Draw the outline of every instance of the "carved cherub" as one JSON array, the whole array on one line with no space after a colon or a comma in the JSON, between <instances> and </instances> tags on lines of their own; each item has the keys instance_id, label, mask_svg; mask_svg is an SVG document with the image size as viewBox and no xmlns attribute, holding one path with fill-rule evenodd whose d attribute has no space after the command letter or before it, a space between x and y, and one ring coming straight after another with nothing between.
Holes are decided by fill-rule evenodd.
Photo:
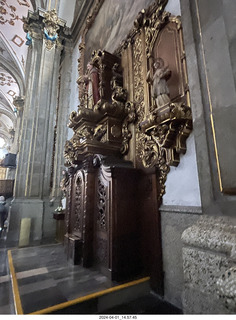
<instances>
[{"instance_id":1,"label":"carved cherub","mask_svg":"<svg viewBox=\"0 0 236 320\"><path fill-rule=\"evenodd\" d=\"M165 105L170 102L169 91L169 89L167 85L167 81L170 77L171 76L171 72L168 67L169 66L164 67L164 62L162 58L157 58L153 65L153 78L151 75L150 71L148 71L147 78L147 82L148 82L152 85L151 92L152 96L155 102L157 108L158 108Z\"/></svg>"}]
</instances>

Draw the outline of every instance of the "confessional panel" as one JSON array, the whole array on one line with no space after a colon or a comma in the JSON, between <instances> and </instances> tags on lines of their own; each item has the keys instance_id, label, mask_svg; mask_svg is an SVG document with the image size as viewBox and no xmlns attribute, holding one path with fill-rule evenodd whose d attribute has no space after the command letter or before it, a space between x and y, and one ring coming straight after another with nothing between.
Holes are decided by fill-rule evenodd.
<instances>
[{"instance_id":1,"label":"confessional panel","mask_svg":"<svg viewBox=\"0 0 236 320\"><path fill-rule=\"evenodd\" d=\"M97 204L95 208L95 258L96 264L104 274L105 274L112 280L120 281L130 279L141 272L140 243L138 228L140 218L136 200L137 196L136 190L137 182L137 170L133 168L105 167L101 166L97 179L97 199L96 197Z\"/></svg>"},{"instance_id":2,"label":"confessional panel","mask_svg":"<svg viewBox=\"0 0 236 320\"><path fill-rule=\"evenodd\" d=\"M78 237L79 239L83 240L83 234L84 214L83 216L84 208L85 184L84 173L84 172L80 170L75 174L73 181L74 179L72 190L72 200L73 198L71 212L69 229L71 234Z\"/></svg>"},{"instance_id":3,"label":"confessional panel","mask_svg":"<svg viewBox=\"0 0 236 320\"><path fill-rule=\"evenodd\" d=\"M152 289L156 292L161 295L163 294L163 278L162 259L161 236L161 222L159 210L158 211L159 206L157 194L158 194L158 182L156 172L148 173L143 172L139 179L138 188L138 206L140 211L141 221L139 230L141 238L141 253L143 268L143 272L151 278L150 282Z\"/></svg>"},{"instance_id":4,"label":"confessional panel","mask_svg":"<svg viewBox=\"0 0 236 320\"><path fill-rule=\"evenodd\" d=\"M78 170L72 178L71 176L70 192L67 193L70 197L66 215L67 232L65 235L65 245L68 259L73 261L74 264L80 264L85 267L90 267L93 263L93 224L94 202L94 171L89 172L85 170Z\"/></svg>"}]
</instances>

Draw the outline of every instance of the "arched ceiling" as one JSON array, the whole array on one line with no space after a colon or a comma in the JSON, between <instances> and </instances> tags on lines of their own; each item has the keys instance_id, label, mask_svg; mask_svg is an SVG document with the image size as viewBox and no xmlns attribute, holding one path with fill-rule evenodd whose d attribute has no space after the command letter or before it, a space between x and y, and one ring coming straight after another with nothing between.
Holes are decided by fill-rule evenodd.
<instances>
[{"instance_id":1,"label":"arched ceiling","mask_svg":"<svg viewBox=\"0 0 236 320\"><path fill-rule=\"evenodd\" d=\"M39 0L29 1L31 0L0 0L0 23L1 27L0 36L0 137L4 139L9 148L12 142L11 135L16 125L17 112L13 102L15 98L19 96L24 97L25 91L25 64L27 57L28 48L25 44L26 41L23 26L22 16L27 17L28 10L34 11L38 7L43 5L43 1Z\"/></svg>"}]
</instances>

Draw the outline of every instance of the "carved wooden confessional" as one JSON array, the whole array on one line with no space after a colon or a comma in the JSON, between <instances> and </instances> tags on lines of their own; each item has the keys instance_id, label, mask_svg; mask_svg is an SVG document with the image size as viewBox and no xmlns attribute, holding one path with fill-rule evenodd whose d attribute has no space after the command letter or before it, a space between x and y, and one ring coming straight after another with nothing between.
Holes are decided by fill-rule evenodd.
<instances>
[{"instance_id":1,"label":"carved wooden confessional","mask_svg":"<svg viewBox=\"0 0 236 320\"><path fill-rule=\"evenodd\" d=\"M69 126L73 129L74 135L65 145L65 157L68 168L68 178L66 182L67 200L65 246L69 258L85 267L96 266L112 280L129 280L139 275L150 274L152 287L158 292L162 292L162 272L160 218L158 210L165 190L164 186L170 165L178 166L180 154L186 151L186 140L192 128L191 113L186 71L185 56L183 47L181 23L179 17L173 17L163 9L168 1L162 0L141 11L134 23L134 27L114 54L99 50L93 52L87 71L84 75L80 74L78 81L80 96L80 104L77 112L71 112ZM80 70L86 48L86 43L82 42L80 46L81 59Z\"/></svg>"}]
</instances>

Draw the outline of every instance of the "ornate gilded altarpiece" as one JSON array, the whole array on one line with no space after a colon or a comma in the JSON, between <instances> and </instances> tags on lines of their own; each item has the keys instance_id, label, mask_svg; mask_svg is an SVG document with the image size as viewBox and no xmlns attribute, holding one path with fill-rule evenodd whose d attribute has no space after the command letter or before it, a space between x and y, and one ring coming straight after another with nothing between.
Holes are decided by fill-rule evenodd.
<instances>
[{"instance_id":1,"label":"ornate gilded altarpiece","mask_svg":"<svg viewBox=\"0 0 236 320\"><path fill-rule=\"evenodd\" d=\"M137 168L157 168L159 172L161 191L159 197L160 201L165 191L164 183L170 166L178 166L180 159L180 155L186 153L186 140L192 129L192 121L188 85L185 54L183 41L181 20L179 16L171 16L171 13L163 11L169 0L157 0L150 6L139 13L134 23L134 27L120 46L113 54L121 58L121 63L123 70L123 86L127 91L127 97L135 106L136 121L130 126L132 133L132 138L130 142L128 155L127 159L131 160ZM151 93L152 89L152 84L146 79L149 73L153 78L153 65L156 60L161 58L165 65L170 71L171 75L167 81L167 85L169 90L169 102L163 105L157 107ZM79 46L80 56L78 60L78 70L80 75L84 74L86 69L85 62L86 43L85 42L87 32L91 28L102 5L105 0L98 0L95 4L89 16L82 32L81 41ZM82 84L78 81L80 96L83 91L81 86Z\"/></svg>"},{"instance_id":2,"label":"ornate gilded altarpiece","mask_svg":"<svg viewBox=\"0 0 236 320\"><path fill-rule=\"evenodd\" d=\"M114 280L121 280L142 273L153 274L153 288L161 294L162 273L160 223L158 209L165 190L165 181L171 165L178 166L180 159L180 155L186 153L186 140L192 130L192 125L185 57L182 36L181 22L179 17L175 17L163 10L168 0L157 0L148 8L140 12L134 22L134 26L120 46L112 54L103 50L93 51L89 65L85 67L86 35L104 1L97 1L82 33L82 40L80 44L79 75L78 83L80 104L78 110L71 113L69 126L75 131L73 137L66 142L64 154L68 168L66 233L65 240L67 251L76 263L81 262L85 266L98 265L103 272Z\"/></svg>"},{"instance_id":3,"label":"ornate gilded altarpiece","mask_svg":"<svg viewBox=\"0 0 236 320\"><path fill-rule=\"evenodd\" d=\"M138 168L156 168L159 181L160 191L158 197L160 202L165 190L165 183L167 175L171 166L178 166L180 159L180 155L186 153L186 140L192 129L192 121L187 76L185 55L183 43L182 30L180 17L171 16L171 14L164 11L164 7L168 1L157 1L147 9L140 12L134 23L134 27L122 45L116 52L122 56L122 60L125 70L129 70L133 76L127 76L125 83L130 90L130 94L133 98L137 119L133 131L132 147L136 150L132 159ZM154 66L157 61L163 64L158 70L159 88L154 89L155 80L153 81L155 74ZM168 90L168 94L165 93L166 99L159 100L153 97L153 90L157 95L164 91ZM161 76L164 72L169 73L168 76ZM159 82L165 82L164 87Z\"/></svg>"}]
</instances>

